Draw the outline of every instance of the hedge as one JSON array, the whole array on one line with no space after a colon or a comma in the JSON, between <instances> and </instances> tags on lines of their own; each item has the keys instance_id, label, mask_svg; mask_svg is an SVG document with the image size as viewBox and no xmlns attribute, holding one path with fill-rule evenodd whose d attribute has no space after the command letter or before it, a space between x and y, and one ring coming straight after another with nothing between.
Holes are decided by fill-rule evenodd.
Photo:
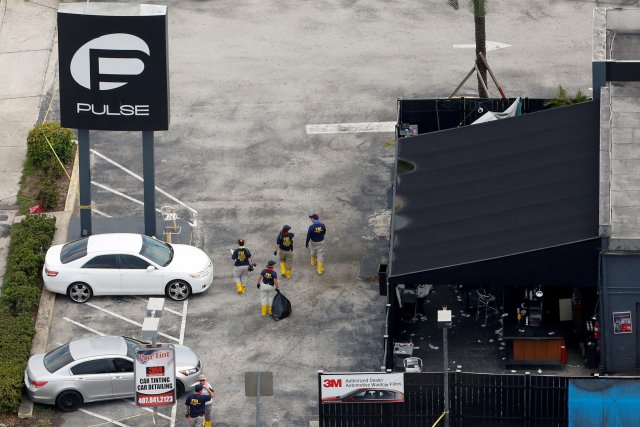
<instances>
[{"instance_id":1,"label":"hedge","mask_svg":"<svg viewBox=\"0 0 640 427\"><path fill-rule=\"evenodd\" d=\"M25 367L31 351L32 341L35 331L34 322L41 291L41 272L46 251L50 247L55 231L55 219L40 215L26 216L22 221L13 225L7 260L6 270L3 280L3 288L0 297L0 385L0 413L16 412L21 400Z\"/></svg>"},{"instance_id":2,"label":"hedge","mask_svg":"<svg viewBox=\"0 0 640 427\"><path fill-rule=\"evenodd\" d=\"M27 158L34 167L41 168L49 168L54 167L52 162L57 162L54 154L51 150L52 146L63 165L68 165L73 159L73 142L74 134L70 129L62 128L58 122L45 122L36 125L29 133L27 139Z\"/></svg>"}]
</instances>

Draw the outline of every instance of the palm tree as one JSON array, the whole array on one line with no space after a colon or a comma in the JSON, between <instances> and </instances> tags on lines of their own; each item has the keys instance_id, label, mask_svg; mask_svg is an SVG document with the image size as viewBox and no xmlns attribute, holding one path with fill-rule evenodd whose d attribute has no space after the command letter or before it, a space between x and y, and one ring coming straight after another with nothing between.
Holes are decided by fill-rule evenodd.
<instances>
[{"instance_id":1,"label":"palm tree","mask_svg":"<svg viewBox=\"0 0 640 427\"><path fill-rule=\"evenodd\" d=\"M480 57L481 53L486 59L486 41L485 20L487 0L469 0L469 6L474 15L475 33L476 57L476 65L479 71L478 80L478 92L480 98L488 98L488 94L483 85L480 79L487 84L487 69L485 64ZM458 0L448 0L448 4L456 10L459 10L459 5Z\"/></svg>"}]
</instances>

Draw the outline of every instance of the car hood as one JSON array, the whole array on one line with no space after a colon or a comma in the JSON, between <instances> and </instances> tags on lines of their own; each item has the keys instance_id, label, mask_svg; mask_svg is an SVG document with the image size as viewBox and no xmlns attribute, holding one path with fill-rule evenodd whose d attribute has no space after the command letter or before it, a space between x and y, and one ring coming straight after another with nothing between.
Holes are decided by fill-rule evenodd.
<instances>
[{"instance_id":1,"label":"car hood","mask_svg":"<svg viewBox=\"0 0 640 427\"><path fill-rule=\"evenodd\" d=\"M199 360L196 354L189 347L181 345L174 345L175 351L175 359L176 369L178 370L186 368L192 368L198 366Z\"/></svg>"},{"instance_id":2,"label":"car hood","mask_svg":"<svg viewBox=\"0 0 640 427\"><path fill-rule=\"evenodd\" d=\"M41 379L52 375L46 368L43 361L45 354L44 353L40 354L37 354L30 357L26 368L28 376L31 380L37 379Z\"/></svg>"},{"instance_id":3,"label":"car hood","mask_svg":"<svg viewBox=\"0 0 640 427\"><path fill-rule=\"evenodd\" d=\"M51 247L46 251L45 261L46 265L53 266L58 266L62 265L60 258L61 251L64 245L56 245Z\"/></svg>"},{"instance_id":4,"label":"car hood","mask_svg":"<svg viewBox=\"0 0 640 427\"><path fill-rule=\"evenodd\" d=\"M210 258L201 249L188 245L176 244L172 246L174 251L174 255L171 262L166 268L176 271L182 271L190 273L196 273L206 269L211 263Z\"/></svg>"}]
</instances>

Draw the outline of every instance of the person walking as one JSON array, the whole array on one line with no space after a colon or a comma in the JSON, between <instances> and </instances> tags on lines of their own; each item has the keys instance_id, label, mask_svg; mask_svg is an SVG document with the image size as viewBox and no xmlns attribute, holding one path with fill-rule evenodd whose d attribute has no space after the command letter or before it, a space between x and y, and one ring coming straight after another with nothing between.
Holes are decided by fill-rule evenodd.
<instances>
[{"instance_id":1,"label":"person walking","mask_svg":"<svg viewBox=\"0 0 640 427\"><path fill-rule=\"evenodd\" d=\"M196 384L194 393L192 393L186 398L185 403L187 411L186 417L188 422L189 427L204 427L205 421L205 406L206 402L210 401L212 397L209 393L203 394L203 386L200 384Z\"/></svg>"},{"instance_id":2,"label":"person walking","mask_svg":"<svg viewBox=\"0 0 640 427\"><path fill-rule=\"evenodd\" d=\"M281 272L281 275L289 279L291 278L293 255L293 239L295 235L294 233L290 232L291 228L289 225L284 225L281 231L277 237L274 255L277 255L279 250L279 256Z\"/></svg>"},{"instance_id":3,"label":"person walking","mask_svg":"<svg viewBox=\"0 0 640 427\"><path fill-rule=\"evenodd\" d=\"M213 398L215 398L215 392L209 382L207 382L207 378L204 374L200 374L198 378L199 381L198 384L203 386L203 391L209 392L208 393L212 398L205 403L205 420L204 427L211 427L212 412L213 404Z\"/></svg>"},{"instance_id":4,"label":"person walking","mask_svg":"<svg viewBox=\"0 0 640 427\"><path fill-rule=\"evenodd\" d=\"M261 312L262 316L271 315L272 313L272 304L275 292L279 285L277 274L274 270L275 261L270 260L260 274L258 280L257 287L260 291L261 305Z\"/></svg>"},{"instance_id":5,"label":"person walking","mask_svg":"<svg viewBox=\"0 0 640 427\"><path fill-rule=\"evenodd\" d=\"M315 213L308 216L312 223L308 229L305 246L310 249L311 261L311 265L317 265L317 274L321 276L324 272L324 240L326 232L326 228L324 224L320 222L318 214Z\"/></svg>"},{"instance_id":6,"label":"person walking","mask_svg":"<svg viewBox=\"0 0 640 427\"><path fill-rule=\"evenodd\" d=\"M235 282L238 295L243 295L246 291L246 283L248 279L249 271L252 271L254 265L251 253L244 245L245 243L244 239L238 239L237 243L239 246L233 252L231 258L234 260L233 275Z\"/></svg>"}]
</instances>

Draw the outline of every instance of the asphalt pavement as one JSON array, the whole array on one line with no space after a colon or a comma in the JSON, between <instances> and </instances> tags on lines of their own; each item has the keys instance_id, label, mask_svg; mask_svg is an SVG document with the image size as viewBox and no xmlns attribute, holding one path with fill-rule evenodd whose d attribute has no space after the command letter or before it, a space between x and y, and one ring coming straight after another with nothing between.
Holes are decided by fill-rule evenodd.
<instances>
[{"instance_id":1,"label":"asphalt pavement","mask_svg":"<svg viewBox=\"0 0 640 427\"><path fill-rule=\"evenodd\" d=\"M262 398L262 426L302 426L317 418L318 393L317 371L377 371L381 367L385 299L377 294L376 268L385 255L391 204L391 179L395 152L391 133L307 134L306 124L384 122L395 121L397 97L446 97L473 65L473 49L454 49L452 45L473 43L473 16L466 10L455 11L443 1L346 1L296 2L252 0L244 1L169 1L171 123L169 131L156 133L156 185L167 193L157 193L157 207L184 202L183 219L192 221L197 210L196 243L214 259L214 287L184 303L170 303L160 326L167 342L181 342L192 347L200 357L217 394L214 411L215 426L246 426L255 424L255 399L244 397L244 371L273 371L275 396ZM560 84L573 93L591 87L591 18L596 1L496 1L490 1L486 39L511 45L488 54L489 62L508 96L552 97ZM8 84L0 85L0 130L0 167L6 177L0 184L0 204L13 205L28 131L38 117L57 118L55 31L55 2L10 0L0 3L0 66ZM92 199L97 223L106 215L114 217L142 216L142 207L130 199L142 200L142 183L122 168L142 175L141 134L132 132L91 132L92 163ZM276 235L285 223L296 233L293 276L281 286L293 305L293 316L279 322L262 317L253 275L246 296L235 295L229 250L241 236L262 266L271 258ZM136 298L95 298L90 304L78 305L57 296L47 348L52 348L71 339L100 333L138 335L146 301ZM149 426L150 414L122 401L88 405L81 412L55 415L56 426L93 425L111 421L127 426ZM327 226L326 274L316 276L303 246L309 214L316 212ZM158 425L185 425L181 404L176 413L164 409ZM475 87L470 82L461 93L474 95Z\"/></svg>"}]
</instances>

